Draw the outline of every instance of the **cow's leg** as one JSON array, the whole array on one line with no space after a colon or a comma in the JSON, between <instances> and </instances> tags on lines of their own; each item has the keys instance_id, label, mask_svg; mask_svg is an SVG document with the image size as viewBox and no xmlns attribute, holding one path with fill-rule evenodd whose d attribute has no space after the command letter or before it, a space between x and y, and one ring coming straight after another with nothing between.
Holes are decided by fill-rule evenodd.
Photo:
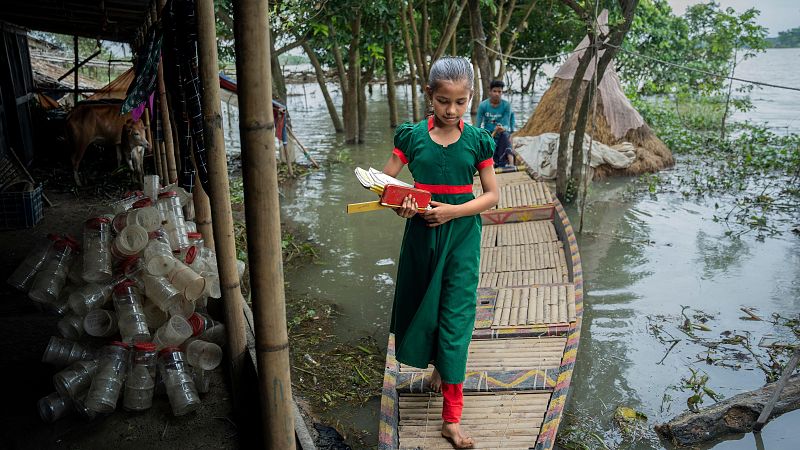
<instances>
[{"instance_id":1,"label":"cow's leg","mask_svg":"<svg viewBox=\"0 0 800 450\"><path fill-rule=\"evenodd\" d=\"M115 147L116 147L117 167L121 167L123 159L122 148L121 144L116 144Z\"/></svg>"},{"instance_id":2,"label":"cow's leg","mask_svg":"<svg viewBox=\"0 0 800 450\"><path fill-rule=\"evenodd\" d=\"M79 166L82 159L85 153L88 143L83 140L73 139L74 145L72 159L73 172L74 180L77 186L83 186L80 180L79 171Z\"/></svg>"}]
</instances>

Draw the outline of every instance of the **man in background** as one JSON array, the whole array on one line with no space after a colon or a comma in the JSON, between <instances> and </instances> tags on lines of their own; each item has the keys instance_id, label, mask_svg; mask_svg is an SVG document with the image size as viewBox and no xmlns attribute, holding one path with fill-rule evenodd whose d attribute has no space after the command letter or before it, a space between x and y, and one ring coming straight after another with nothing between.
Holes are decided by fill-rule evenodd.
<instances>
[{"instance_id":1,"label":"man in background","mask_svg":"<svg viewBox=\"0 0 800 450\"><path fill-rule=\"evenodd\" d=\"M495 151L493 157L495 167L503 167L514 164L514 159L511 142L510 134L514 132L514 116L509 102L501 98L505 84L499 80L493 80L490 84L490 95L488 99L482 101L478 107L477 118L477 126L485 129L491 133L495 141L496 145Z\"/></svg>"}]
</instances>

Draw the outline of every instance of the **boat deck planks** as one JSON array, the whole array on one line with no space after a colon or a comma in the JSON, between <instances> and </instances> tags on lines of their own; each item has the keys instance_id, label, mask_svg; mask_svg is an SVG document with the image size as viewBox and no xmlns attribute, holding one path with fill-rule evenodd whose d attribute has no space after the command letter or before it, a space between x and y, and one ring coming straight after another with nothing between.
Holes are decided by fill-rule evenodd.
<instances>
[{"instance_id":1,"label":"boat deck planks","mask_svg":"<svg viewBox=\"0 0 800 450\"><path fill-rule=\"evenodd\" d=\"M510 393L506 394L464 394L464 407L461 422L464 427L475 440L478 448L528 449L536 441L550 397L550 393ZM442 400L441 396L425 394L407 394L399 396L399 422L398 427L401 449L419 448L430 449L452 449L452 445L440 435L442 423L441 416Z\"/></svg>"}]
</instances>

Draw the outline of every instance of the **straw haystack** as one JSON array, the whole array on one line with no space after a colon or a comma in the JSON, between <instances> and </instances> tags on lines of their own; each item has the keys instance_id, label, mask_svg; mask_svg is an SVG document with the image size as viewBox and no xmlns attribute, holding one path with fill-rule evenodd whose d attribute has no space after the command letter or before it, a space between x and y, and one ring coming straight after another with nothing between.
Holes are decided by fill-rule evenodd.
<instances>
[{"instance_id":1,"label":"straw haystack","mask_svg":"<svg viewBox=\"0 0 800 450\"><path fill-rule=\"evenodd\" d=\"M624 94L617 73L610 63L598 87L597 104L594 121L596 127L592 128L592 117L590 112L586 133L592 135L594 140L611 146L626 142L632 143L636 151L636 158L629 168L623 169L614 169L606 165L598 166L593 174L595 178L623 175L636 175L661 170L674 164L672 153L645 122ZM584 51L580 51L572 54L557 72L549 89L545 92L532 116L514 136L536 136L541 134L560 131L570 85L577 69L578 60ZM594 71L594 61L592 61L583 78L581 93L578 100L579 106ZM602 25L607 22L607 10L597 18ZM586 37L576 48L585 48L589 41ZM573 123L577 118L579 108L576 106Z\"/></svg>"}]
</instances>

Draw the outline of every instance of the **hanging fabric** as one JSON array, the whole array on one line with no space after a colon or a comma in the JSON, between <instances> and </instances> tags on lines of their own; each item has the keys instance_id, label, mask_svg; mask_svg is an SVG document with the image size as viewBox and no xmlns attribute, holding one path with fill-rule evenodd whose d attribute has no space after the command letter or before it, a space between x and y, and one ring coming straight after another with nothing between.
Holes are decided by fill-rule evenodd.
<instances>
[{"instance_id":1,"label":"hanging fabric","mask_svg":"<svg viewBox=\"0 0 800 450\"><path fill-rule=\"evenodd\" d=\"M201 97L201 87L198 68L197 21L195 0L169 0L164 9L164 44L163 48L165 81L172 101L178 135L181 165L179 185L192 193L196 173L205 191L209 193L207 158L204 142Z\"/></svg>"},{"instance_id":2,"label":"hanging fabric","mask_svg":"<svg viewBox=\"0 0 800 450\"><path fill-rule=\"evenodd\" d=\"M152 95L156 87L157 82L158 66L161 55L162 39L162 32L159 25L155 25L150 27L144 44L137 55L134 68L135 75L127 90L126 96L121 108L121 114L127 113L138 107L142 107Z\"/></svg>"}]
</instances>

